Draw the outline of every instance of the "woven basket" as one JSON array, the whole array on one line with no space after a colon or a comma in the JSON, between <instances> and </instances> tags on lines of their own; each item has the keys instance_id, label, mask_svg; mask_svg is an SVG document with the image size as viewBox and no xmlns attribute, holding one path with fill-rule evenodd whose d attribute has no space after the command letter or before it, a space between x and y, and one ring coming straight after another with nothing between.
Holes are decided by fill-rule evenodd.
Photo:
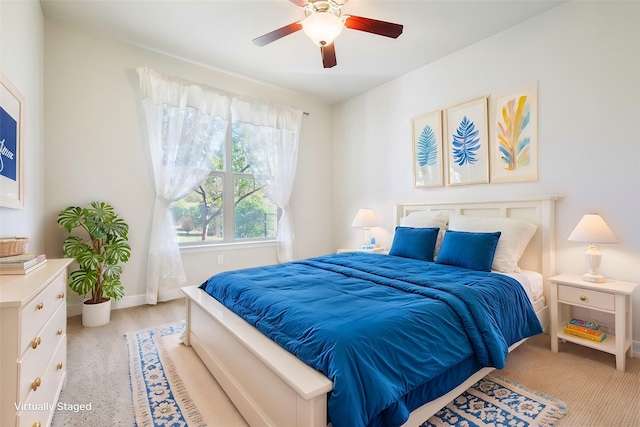
<instances>
[{"instance_id":1,"label":"woven basket","mask_svg":"<svg viewBox=\"0 0 640 427\"><path fill-rule=\"evenodd\" d=\"M12 238L0 238L0 257L6 257L10 256L21 255L25 253L27 244L29 239L25 237L16 237Z\"/></svg>"}]
</instances>

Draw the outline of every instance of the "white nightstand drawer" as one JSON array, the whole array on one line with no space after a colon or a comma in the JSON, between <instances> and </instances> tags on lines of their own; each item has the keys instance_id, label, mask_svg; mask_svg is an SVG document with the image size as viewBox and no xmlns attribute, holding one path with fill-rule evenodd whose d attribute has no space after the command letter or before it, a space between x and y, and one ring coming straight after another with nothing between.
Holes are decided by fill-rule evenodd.
<instances>
[{"instance_id":1,"label":"white nightstand drawer","mask_svg":"<svg viewBox=\"0 0 640 427\"><path fill-rule=\"evenodd\" d=\"M18 363L19 377L19 392L20 400L24 401L28 393L31 389L32 383L35 378L44 375L45 369L54 353L62 341L64 341L66 328L66 310L61 306L42 331L40 331L34 339L39 339L34 343L35 347L30 346L25 355Z\"/></svg>"},{"instance_id":2,"label":"white nightstand drawer","mask_svg":"<svg viewBox=\"0 0 640 427\"><path fill-rule=\"evenodd\" d=\"M615 295L607 293L563 285L558 285L558 302L567 302L573 304L590 307L597 308L604 310L615 311Z\"/></svg>"},{"instance_id":3,"label":"white nightstand drawer","mask_svg":"<svg viewBox=\"0 0 640 427\"><path fill-rule=\"evenodd\" d=\"M53 416L53 411L41 411L32 409L48 408L55 408L66 372L66 342L60 342L56 350L54 355L40 379L39 384L35 391L31 389L24 403L24 408L19 408L18 417L18 427L24 427L33 426L35 422L39 422L42 427L49 426Z\"/></svg>"},{"instance_id":4,"label":"white nightstand drawer","mask_svg":"<svg viewBox=\"0 0 640 427\"><path fill-rule=\"evenodd\" d=\"M21 318L21 330L20 351L21 355L31 343L32 340L61 305L65 303L65 296L67 281L66 271L56 277L53 281L43 292L38 295L22 309Z\"/></svg>"}]
</instances>

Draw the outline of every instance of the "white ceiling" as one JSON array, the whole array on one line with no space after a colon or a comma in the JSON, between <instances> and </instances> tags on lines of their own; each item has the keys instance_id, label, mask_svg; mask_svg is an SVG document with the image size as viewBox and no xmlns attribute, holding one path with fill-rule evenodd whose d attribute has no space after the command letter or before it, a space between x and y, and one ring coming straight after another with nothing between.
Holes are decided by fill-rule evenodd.
<instances>
[{"instance_id":1,"label":"white ceiling","mask_svg":"<svg viewBox=\"0 0 640 427\"><path fill-rule=\"evenodd\" d=\"M403 33L397 40L358 31L345 29L335 42L337 66L330 69L323 69L319 50L301 30L263 47L253 45L251 40L263 34L304 18L303 10L287 0L213 0L209 1L167 0L41 0L44 16L76 27L213 68L312 95L329 104L336 104L425 65L559 5L563 1L531 0L444 0L440 1L430 0L351 0L343 8L343 13L403 24Z\"/></svg>"}]
</instances>

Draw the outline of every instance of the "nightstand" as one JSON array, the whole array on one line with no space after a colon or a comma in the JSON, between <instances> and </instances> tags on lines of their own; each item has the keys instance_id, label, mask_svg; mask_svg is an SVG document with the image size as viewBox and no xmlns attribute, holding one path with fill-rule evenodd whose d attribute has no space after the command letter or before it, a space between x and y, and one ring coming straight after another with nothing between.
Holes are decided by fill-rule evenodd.
<instances>
[{"instance_id":1,"label":"nightstand","mask_svg":"<svg viewBox=\"0 0 640 427\"><path fill-rule=\"evenodd\" d=\"M377 253L383 253L385 252L385 248L381 247L375 247L374 249L370 250L366 250L357 248L351 249L337 249L337 253L352 252L356 252Z\"/></svg>"},{"instance_id":2,"label":"nightstand","mask_svg":"<svg viewBox=\"0 0 640 427\"><path fill-rule=\"evenodd\" d=\"M549 278L551 289L550 295L551 339L551 351L558 352L558 339L560 339L616 355L616 366L618 370L624 372L625 368L625 356L633 357L632 341L632 306L631 295L638 284L612 280L602 283L594 283L583 281L580 275L560 275ZM609 333L605 340L600 343L568 335L563 332L564 324L571 320L571 307L579 307L614 314L615 318L615 335Z\"/></svg>"}]
</instances>

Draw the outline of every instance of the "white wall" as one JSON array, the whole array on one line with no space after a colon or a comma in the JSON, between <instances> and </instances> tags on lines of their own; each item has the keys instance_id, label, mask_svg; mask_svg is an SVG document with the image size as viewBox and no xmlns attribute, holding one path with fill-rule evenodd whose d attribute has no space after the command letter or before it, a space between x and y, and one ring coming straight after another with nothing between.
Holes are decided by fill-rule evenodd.
<instances>
[{"instance_id":1,"label":"white wall","mask_svg":"<svg viewBox=\"0 0 640 427\"><path fill-rule=\"evenodd\" d=\"M129 223L132 258L124 267L123 281L126 295L120 306L144 303L147 257L154 198L152 171L145 137L146 129L136 68L142 66L239 94L292 106L311 114L303 117L296 182L291 201L298 257L310 257L332 251L331 220L331 180L331 108L308 96L283 90L217 71L144 49L75 29L50 19L45 19L45 140L46 144L45 185L46 198L44 210L46 250L49 257L62 255L61 245L66 232L55 223L60 210L70 205L84 205L93 200L107 201ZM206 252L183 253L188 284L197 285L213 274L223 270L278 262L274 245L262 245L248 249L239 249L235 246ZM223 265L217 264L218 254L223 254Z\"/></svg>"},{"instance_id":2,"label":"white wall","mask_svg":"<svg viewBox=\"0 0 640 427\"><path fill-rule=\"evenodd\" d=\"M640 5L636 2L570 2L333 108L314 101L313 99L80 31L47 19L44 23L38 2L4 2L0 3L0 67L26 98L26 209L18 210L0 208L0 236L25 235L31 238L29 250L59 257L64 233L56 224L57 213L67 205L109 200L130 224L133 256L123 275L129 299L144 294L147 252L153 197L151 170L143 136L144 124L134 68L141 65L245 95L290 105L312 113L304 118L297 181L292 200L299 257L313 256L359 243L360 231L349 227L358 207L372 206L386 226L372 230L382 245L391 245L391 205L400 202L437 201L561 194L557 207L557 272L583 273L582 245L565 239L583 214L596 211L603 215L620 240L619 245L601 245L604 257L601 272L611 278L640 282L640 169L636 164L640 154L640 50ZM411 117L485 95L495 96L519 89L535 79L538 83L539 147L539 181L419 190L411 188ZM247 250L232 249L183 255L190 285L198 283L219 270L275 261L274 247L260 247ZM634 339L640 342L640 291L634 295ZM224 255L224 265L215 264L218 252Z\"/></svg>"},{"instance_id":3,"label":"white wall","mask_svg":"<svg viewBox=\"0 0 640 427\"><path fill-rule=\"evenodd\" d=\"M358 244L361 231L349 227L359 207L373 207L385 227L372 229L382 246L390 247L392 226L391 207L394 203L448 201L546 195L562 196L556 206L557 273L584 273L586 268L582 252L587 245L565 240L584 213L599 212L620 240L620 244L599 246L604 257L600 271L607 277L640 283L640 169L637 162L640 157L640 49L640 2L569 2L335 107L334 112L334 239L341 248ZM538 81L538 103L539 179L534 182L487 184L415 190L412 185L411 118L429 112L487 95L494 97L524 88L532 81ZM634 340L640 342L640 293L634 293ZM490 102L490 123L493 116L493 102Z\"/></svg>"},{"instance_id":4,"label":"white wall","mask_svg":"<svg viewBox=\"0 0 640 427\"><path fill-rule=\"evenodd\" d=\"M0 237L24 236L30 239L27 248L27 252L38 253L44 252L44 229L42 220L44 203L43 142L43 54L44 50L43 29L43 18L39 2L13 2L0 1L0 69L17 88L25 99L25 127L24 131L25 171L25 205L23 209L12 209L0 207Z\"/></svg>"}]
</instances>

